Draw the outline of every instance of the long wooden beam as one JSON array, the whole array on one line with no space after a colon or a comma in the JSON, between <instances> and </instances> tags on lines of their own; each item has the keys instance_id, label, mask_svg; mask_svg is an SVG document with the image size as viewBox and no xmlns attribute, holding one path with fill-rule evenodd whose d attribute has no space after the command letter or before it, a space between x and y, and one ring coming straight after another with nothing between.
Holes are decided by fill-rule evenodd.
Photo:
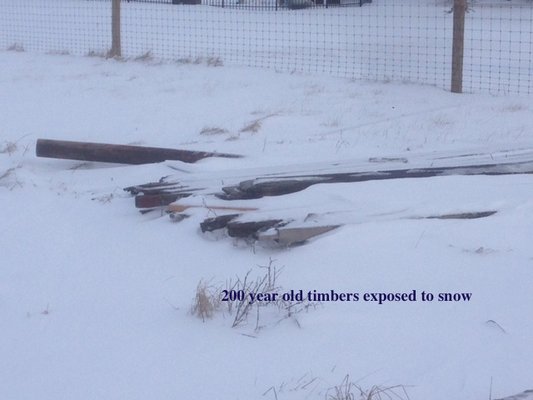
<instances>
[{"instance_id":1,"label":"long wooden beam","mask_svg":"<svg viewBox=\"0 0 533 400\"><path fill-rule=\"evenodd\" d=\"M225 200L250 199L255 199L267 196L278 196L298 192L316 184L337 183L353 183L380 180L435 177L457 175L487 175L491 176L519 174L533 174L533 159L531 161L474 165L442 167L415 168L396 170L386 170L371 172L340 173L293 176L287 176L280 178L260 177L255 179L243 181L236 185L221 188L223 193L216 196Z\"/></svg>"},{"instance_id":2,"label":"long wooden beam","mask_svg":"<svg viewBox=\"0 0 533 400\"><path fill-rule=\"evenodd\" d=\"M137 165L142 164L156 163L168 160L177 160L188 163L194 163L199 160L210 157L238 158L243 157L239 155L220 153L195 151L176 149L100 143L68 141L44 139L38 139L36 146L36 155L39 157L112 163L131 164Z\"/></svg>"}]
</instances>

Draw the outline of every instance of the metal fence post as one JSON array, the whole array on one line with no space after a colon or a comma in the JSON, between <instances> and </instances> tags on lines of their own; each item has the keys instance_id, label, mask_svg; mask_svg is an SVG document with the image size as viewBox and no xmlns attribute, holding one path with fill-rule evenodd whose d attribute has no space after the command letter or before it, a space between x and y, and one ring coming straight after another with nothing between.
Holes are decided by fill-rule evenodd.
<instances>
[{"instance_id":1,"label":"metal fence post","mask_svg":"<svg viewBox=\"0 0 533 400\"><path fill-rule=\"evenodd\" d=\"M112 46L109 52L109 57L121 57L122 53L121 52L121 31L120 0L112 0Z\"/></svg>"},{"instance_id":2,"label":"metal fence post","mask_svg":"<svg viewBox=\"0 0 533 400\"><path fill-rule=\"evenodd\" d=\"M453 13L453 38L452 61L451 91L455 93L462 93L463 77L464 40L465 16L467 8L467 0L454 0Z\"/></svg>"}]
</instances>

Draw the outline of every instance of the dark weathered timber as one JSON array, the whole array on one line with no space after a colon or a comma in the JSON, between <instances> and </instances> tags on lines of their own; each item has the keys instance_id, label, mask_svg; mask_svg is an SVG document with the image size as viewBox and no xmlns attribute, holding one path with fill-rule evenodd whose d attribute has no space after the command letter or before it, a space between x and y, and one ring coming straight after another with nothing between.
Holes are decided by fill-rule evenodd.
<instances>
[{"instance_id":1,"label":"dark weathered timber","mask_svg":"<svg viewBox=\"0 0 533 400\"><path fill-rule=\"evenodd\" d=\"M200 223L200 227L202 232L210 232L221 229L225 228L230 221L240 216L242 214L231 214L227 215L224 215L206 219Z\"/></svg>"},{"instance_id":2,"label":"dark weathered timber","mask_svg":"<svg viewBox=\"0 0 533 400\"><path fill-rule=\"evenodd\" d=\"M424 217L424 219L476 219L488 217L493 215L497 213L497 211L483 211L479 212L474 212L458 213L450 214L436 215Z\"/></svg>"},{"instance_id":3,"label":"dark weathered timber","mask_svg":"<svg viewBox=\"0 0 533 400\"><path fill-rule=\"evenodd\" d=\"M273 219L271 220L267 220L247 222L230 222L226 225L228 236L232 237L243 238L256 238L256 234L261 231L264 231L270 228L285 225L289 221L285 222L280 219Z\"/></svg>"},{"instance_id":4,"label":"dark weathered timber","mask_svg":"<svg viewBox=\"0 0 533 400\"><path fill-rule=\"evenodd\" d=\"M323 182L328 183L335 177L327 177L323 178L319 177L314 177L309 180L305 179L301 180L295 179L276 180L263 182L256 184L253 180L249 181L244 181L239 184L238 189L240 192L250 194L254 199L257 194L261 194L261 196L277 196L291 193L303 190L312 185Z\"/></svg>"},{"instance_id":5,"label":"dark weathered timber","mask_svg":"<svg viewBox=\"0 0 533 400\"><path fill-rule=\"evenodd\" d=\"M135 195L138 194L157 194L162 192L173 191L178 191L182 189L181 187L176 187L176 184L166 184L158 182L151 182L145 184L126 187L123 190Z\"/></svg>"},{"instance_id":6,"label":"dark weathered timber","mask_svg":"<svg viewBox=\"0 0 533 400\"><path fill-rule=\"evenodd\" d=\"M301 191L315 184L328 183L350 183L392 179L421 178L456 175L486 175L490 176L518 174L533 174L533 160L528 162L502 163L465 166L419 168L395 170L389 170L370 172L341 173L329 174L294 176L283 177L279 179L265 178L260 178L244 181L237 185L222 188L223 193L216 196L222 199L228 200L245 199L255 199L267 196L278 196Z\"/></svg>"},{"instance_id":7,"label":"dark weathered timber","mask_svg":"<svg viewBox=\"0 0 533 400\"><path fill-rule=\"evenodd\" d=\"M257 183L253 180L245 181L236 186L229 186L221 188L223 193L216 194L216 197L225 200L238 200L255 199L267 196L278 196L297 192L305 189L314 184L320 183L320 179L307 180L289 179L290 180L280 179ZM325 179L323 183L328 183Z\"/></svg>"},{"instance_id":8,"label":"dark weathered timber","mask_svg":"<svg viewBox=\"0 0 533 400\"><path fill-rule=\"evenodd\" d=\"M274 232L256 233L257 239L265 243L276 243L281 246L294 246L303 244L310 239L336 229L340 227L340 225L327 225L323 226L306 226L290 228L292 227L284 227L275 229Z\"/></svg>"},{"instance_id":9,"label":"dark weathered timber","mask_svg":"<svg viewBox=\"0 0 533 400\"><path fill-rule=\"evenodd\" d=\"M230 215L224 215L206 219L200 225L202 232L210 232L226 228L228 236L238 238L243 238L257 240L266 244L276 244L282 246L293 246L303 244L310 239L338 228L343 224L306 225L291 227L292 220L275 219L247 221L248 222L234 221L243 214L232 214ZM448 214L438 214L426 216L415 216L399 218L400 219L414 219L418 220L427 219L439 219L443 220L452 219L475 219L489 217L498 212L497 211L490 211L469 212ZM354 223L347 220L345 223L350 224Z\"/></svg>"},{"instance_id":10,"label":"dark weathered timber","mask_svg":"<svg viewBox=\"0 0 533 400\"><path fill-rule=\"evenodd\" d=\"M200 205L196 204L182 204L174 203L167 206L167 212L183 212L187 210L196 208L197 209L203 209L209 211L215 212L222 211L245 212L252 211L258 211L259 209L255 207L242 207L234 206L236 207L228 206L212 205L204 204Z\"/></svg>"},{"instance_id":11,"label":"dark weathered timber","mask_svg":"<svg viewBox=\"0 0 533 400\"><path fill-rule=\"evenodd\" d=\"M158 194L137 195L135 198L135 208L149 208L162 207L167 206L181 198L189 197L192 193L162 193Z\"/></svg>"},{"instance_id":12,"label":"dark weathered timber","mask_svg":"<svg viewBox=\"0 0 533 400\"><path fill-rule=\"evenodd\" d=\"M516 395L510 396L503 398L495 399L498 400L524 400L533 399L533 390L528 390Z\"/></svg>"},{"instance_id":13,"label":"dark weathered timber","mask_svg":"<svg viewBox=\"0 0 533 400\"><path fill-rule=\"evenodd\" d=\"M36 156L41 157L75 160L112 163L129 164L137 165L142 164L156 163L168 160L176 160L188 163L194 163L202 159L210 157L239 158L242 156L231 154L194 151L176 149L123 145L99 143L67 141L52 140L46 139L38 139L36 146Z\"/></svg>"},{"instance_id":14,"label":"dark weathered timber","mask_svg":"<svg viewBox=\"0 0 533 400\"><path fill-rule=\"evenodd\" d=\"M202 190L201 188L191 188L183 189L183 187L177 188L176 184L168 185L157 183L147 183L149 184L128 187L123 189L126 191L136 196L135 199L135 206L138 208L150 208L167 206L179 199L191 196L195 191Z\"/></svg>"}]
</instances>

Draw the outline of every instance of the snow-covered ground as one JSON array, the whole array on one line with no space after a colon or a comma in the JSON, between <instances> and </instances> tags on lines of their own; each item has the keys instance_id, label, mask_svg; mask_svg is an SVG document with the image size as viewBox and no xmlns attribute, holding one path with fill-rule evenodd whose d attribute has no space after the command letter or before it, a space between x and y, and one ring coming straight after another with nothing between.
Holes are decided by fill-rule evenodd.
<instances>
[{"instance_id":1,"label":"snow-covered ground","mask_svg":"<svg viewBox=\"0 0 533 400\"><path fill-rule=\"evenodd\" d=\"M175 167L203 173L314 162L366 161L371 157L400 157L533 147L533 111L530 98L451 94L439 89L408 84L361 82L315 75L289 74L240 67L112 61L99 58L0 52L0 399L237 399L324 399L346 376L363 389L404 385L410 400L495 399L533 388L533 290L533 179L532 175L433 178L316 186L285 198L261 198L261 207L317 211L350 210L350 223L301 247L277 250L202 237L197 226L210 212L200 208L178 225L157 214L140 215L122 188L177 173ZM221 312L204 322L189 313L200 279L216 286L252 270L250 277L261 276L270 262L282 271L277 283L285 290L353 292L472 292L470 302L414 302L377 304L370 302L326 302L290 318L272 308L259 315L260 331L256 331L256 315L246 324L232 329L232 316ZM36 158L33 150L37 137L136 144L244 154L243 160L208 159L192 166L173 162L141 166L105 165ZM441 212L499 210L495 216L476 220L422 220L405 218ZM395 393L406 398L398 387Z\"/></svg>"}]
</instances>

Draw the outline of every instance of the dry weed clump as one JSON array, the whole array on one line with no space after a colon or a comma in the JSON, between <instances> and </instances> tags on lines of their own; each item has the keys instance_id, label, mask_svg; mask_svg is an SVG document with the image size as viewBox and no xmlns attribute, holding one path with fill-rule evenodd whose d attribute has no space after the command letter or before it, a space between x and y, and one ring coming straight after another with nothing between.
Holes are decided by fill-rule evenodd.
<instances>
[{"instance_id":1,"label":"dry weed clump","mask_svg":"<svg viewBox=\"0 0 533 400\"><path fill-rule=\"evenodd\" d=\"M220 308L220 290L213 286L208 284L201 279L197 286L195 297L190 311L192 315L196 316L204 321L213 317L214 313Z\"/></svg>"},{"instance_id":2,"label":"dry weed clump","mask_svg":"<svg viewBox=\"0 0 533 400\"><path fill-rule=\"evenodd\" d=\"M9 141L5 141L0 148L0 154L7 154L11 156L11 155L17 151L18 147L16 142Z\"/></svg>"},{"instance_id":3,"label":"dry weed clump","mask_svg":"<svg viewBox=\"0 0 533 400\"><path fill-rule=\"evenodd\" d=\"M16 173L17 169L21 168L21 165L10 168L4 171L0 171L0 187L4 187L10 190L12 190L18 187L22 187L23 183L18 180Z\"/></svg>"},{"instance_id":4,"label":"dry weed clump","mask_svg":"<svg viewBox=\"0 0 533 400\"><path fill-rule=\"evenodd\" d=\"M350 380L350 376L346 375L340 384L329 389L326 393L325 399L328 400L408 400L410 399L403 385L399 385L388 387L374 385L369 390L365 390Z\"/></svg>"},{"instance_id":5,"label":"dry weed clump","mask_svg":"<svg viewBox=\"0 0 533 400\"><path fill-rule=\"evenodd\" d=\"M24 48L22 44L18 43L14 43L6 49L9 51L22 52L24 52Z\"/></svg>"},{"instance_id":6,"label":"dry weed clump","mask_svg":"<svg viewBox=\"0 0 533 400\"><path fill-rule=\"evenodd\" d=\"M244 277L238 277L228 280L224 286L207 285L203 280L198 284L194 301L190 312L203 320L212 318L216 312L220 312L231 317L231 328L247 326L252 321L255 333L269 324L262 318L265 312L268 312L270 323L277 324L286 319L291 319L300 327L300 323L296 317L301 311L306 311L311 307L315 308L318 303L311 302L306 299L298 301L283 299L284 292L278 282L281 270L274 266L274 260L270 259L267 266L257 266L265 272L255 278L251 277L251 270L246 273Z\"/></svg>"}]
</instances>

